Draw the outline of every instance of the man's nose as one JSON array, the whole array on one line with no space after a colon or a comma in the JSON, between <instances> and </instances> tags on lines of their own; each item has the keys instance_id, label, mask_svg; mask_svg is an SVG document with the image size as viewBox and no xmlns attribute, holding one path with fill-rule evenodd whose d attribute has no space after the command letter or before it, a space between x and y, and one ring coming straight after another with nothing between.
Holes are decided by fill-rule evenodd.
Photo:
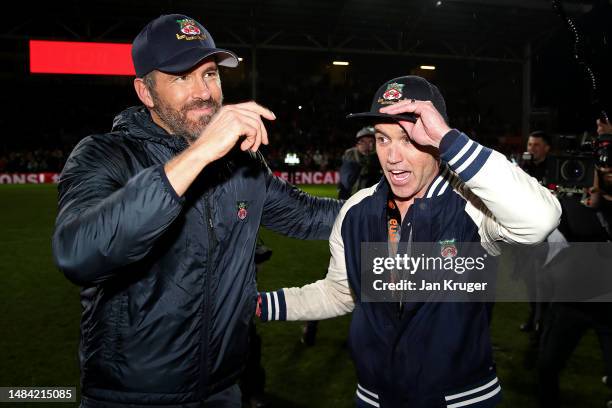
<instances>
[{"instance_id":1,"label":"man's nose","mask_svg":"<svg viewBox=\"0 0 612 408\"><path fill-rule=\"evenodd\" d=\"M401 156L398 151L394 146L390 146L388 149L387 156L387 162L391 164L393 164L401 162Z\"/></svg>"},{"instance_id":2,"label":"man's nose","mask_svg":"<svg viewBox=\"0 0 612 408\"><path fill-rule=\"evenodd\" d=\"M199 79L194 86L192 91L193 97L196 97L204 100L208 100L210 98L211 94L210 90L207 83L205 79Z\"/></svg>"}]
</instances>

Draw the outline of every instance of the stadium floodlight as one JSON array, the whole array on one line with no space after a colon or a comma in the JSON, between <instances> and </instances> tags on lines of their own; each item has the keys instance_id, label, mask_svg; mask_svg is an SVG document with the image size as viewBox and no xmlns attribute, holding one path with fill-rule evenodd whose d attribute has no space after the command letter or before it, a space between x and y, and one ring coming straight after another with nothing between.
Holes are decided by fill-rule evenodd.
<instances>
[{"instance_id":1,"label":"stadium floodlight","mask_svg":"<svg viewBox=\"0 0 612 408\"><path fill-rule=\"evenodd\" d=\"M333 61L333 63L331 64L338 66L348 66L349 64L349 62L347 61Z\"/></svg>"},{"instance_id":2,"label":"stadium floodlight","mask_svg":"<svg viewBox=\"0 0 612 408\"><path fill-rule=\"evenodd\" d=\"M243 60L243 58L242 57L238 57L238 61L242 62Z\"/></svg>"},{"instance_id":3,"label":"stadium floodlight","mask_svg":"<svg viewBox=\"0 0 612 408\"><path fill-rule=\"evenodd\" d=\"M284 162L289 165L292 166L299 164L300 164L300 160L296 153L287 153L286 158L285 156Z\"/></svg>"},{"instance_id":4,"label":"stadium floodlight","mask_svg":"<svg viewBox=\"0 0 612 408\"><path fill-rule=\"evenodd\" d=\"M425 70L435 70L436 68L435 66L431 65L422 65L421 64L420 69Z\"/></svg>"}]
</instances>

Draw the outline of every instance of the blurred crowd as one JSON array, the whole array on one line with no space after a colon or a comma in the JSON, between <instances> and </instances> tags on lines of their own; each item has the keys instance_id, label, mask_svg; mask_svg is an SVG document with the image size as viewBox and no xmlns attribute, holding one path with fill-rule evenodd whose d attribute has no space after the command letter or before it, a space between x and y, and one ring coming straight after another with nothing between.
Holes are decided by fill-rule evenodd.
<instances>
[{"instance_id":1,"label":"blurred crowd","mask_svg":"<svg viewBox=\"0 0 612 408\"><path fill-rule=\"evenodd\" d=\"M64 164L66 158L69 152L59 148L53 149L19 150L14 151L0 152L0 173L25 173L48 172L60 172Z\"/></svg>"},{"instance_id":2,"label":"blurred crowd","mask_svg":"<svg viewBox=\"0 0 612 408\"><path fill-rule=\"evenodd\" d=\"M296 154L300 163L292 167L302 171L327 171L340 169L343 152L354 145L356 132L363 126L345 121L346 113L362 111L368 107L380 81L365 75L360 77L357 73L339 80L329 75L294 77L289 69L286 74L275 72L276 78L260 78L257 101L275 112L278 120L266 123L271 143L261 149L272 169L286 171L293 168L285 163L286 154ZM61 109L61 114L53 110L41 112L37 121L12 121L7 118L20 115L23 107L14 104L6 117L0 119L0 123L20 138L9 138L0 150L0 172L58 172L78 141L90 134L106 132L111 128L114 116L125 108L138 103L130 91L131 83L117 78L117 86L110 86L108 82L90 82L77 78L72 80L69 87L63 87L61 82L56 84L63 92L54 92L55 102ZM468 133L470 137L507 154L521 152L523 139L517 129L492 112L482 116L476 113L477 104L457 103L449 108L451 124ZM248 81L224 81L225 103L248 101L251 92ZM87 104L75 103L76 96L93 92L101 97L88 100ZM40 85L52 89L55 85L42 80Z\"/></svg>"}]
</instances>

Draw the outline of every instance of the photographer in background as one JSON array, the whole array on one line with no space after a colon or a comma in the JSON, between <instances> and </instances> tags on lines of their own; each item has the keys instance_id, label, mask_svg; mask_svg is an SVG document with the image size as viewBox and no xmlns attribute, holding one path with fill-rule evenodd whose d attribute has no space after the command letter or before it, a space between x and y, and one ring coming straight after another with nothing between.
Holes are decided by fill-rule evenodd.
<instances>
[{"instance_id":1,"label":"photographer in background","mask_svg":"<svg viewBox=\"0 0 612 408\"><path fill-rule=\"evenodd\" d=\"M547 157L551 148L551 143L549 135L543 131L534 131L529 134L527 146L527 151L523 158L523 162L521 166L529 175L537 179L542 184L546 176L547 168Z\"/></svg>"},{"instance_id":2,"label":"photographer in background","mask_svg":"<svg viewBox=\"0 0 612 408\"><path fill-rule=\"evenodd\" d=\"M602 214L604 219L608 234L610 237L610 224L609 215L612 211L610 207L612 204L612 158L610 157L612 153L612 126L609 122L598 119L596 123L597 125L598 140L596 149L597 165L594 180L594 187L589 190L589 196L584 204L597 210L597 212ZM608 240L612 239L608 236ZM602 216L597 217L602 218Z\"/></svg>"},{"instance_id":3,"label":"photographer in background","mask_svg":"<svg viewBox=\"0 0 612 408\"><path fill-rule=\"evenodd\" d=\"M520 326L520 330L526 332L532 332L530 340L531 347L526 356L525 361L526 365L532 364L537 350L539 339L539 328L544 311L546 305L536 303L537 291L536 282L536 278L544 263L546 256L546 244L541 244L542 250L535 251L531 249L526 249L531 256L526 258L517 256L517 259L525 259L526 261L515 266L514 276L525 282L528 294L530 300L529 304L530 308L528 317ZM520 167L527 173L538 180L541 184L545 184L547 173L547 158L551 148L550 136L544 131L538 130L530 133L528 138L527 149L523 156L523 160ZM521 251L519 247L517 251Z\"/></svg>"},{"instance_id":4,"label":"photographer in background","mask_svg":"<svg viewBox=\"0 0 612 408\"><path fill-rule=\"evenodd\" d=\"M340 182L338 186L339 193L338 198L344 200L348 199L353 193L367 187L369 187L379 182L382 176L382 172L374 149L375 143L374 135L376 130L371 126L363 128L356 133L356 143L354 147L347 149L344 153L340 170Z\"/></svg>"},{"instance_id":5,"label":"photographer in background","mask_svg":"<svg viewBox=\"0 0 612 408\"><path fill-rule=\"evenodd\" d=\"M582 302L578 303L560 302L552 302L547 312L541 336L538 363L539 401L542 408L558 407L560 401L559 376L570 356L587 330L594 329L601 345L605 368L605 375L602 382L612 387L612 304L603 302ZM560 197L563 213L559 229L569 242L612 242L612 232L610 226L612 222L612 134L603 134L609 123L597 120L599 138L595 146L596 173L594 186L590 190L591 196L586 201L570 197ZM585 276L590 272L599 273L610 273L607 263L594 271L584 271L576 266L552 261L553 265L547 266L551 273L562 273L563 269L577 271ZM573 262L581 264L580 256L573 256ZM608 407L612 407L612 401L608 401ZM568 261L572 257L564 257Z\"/></svg>"}]
</instances>

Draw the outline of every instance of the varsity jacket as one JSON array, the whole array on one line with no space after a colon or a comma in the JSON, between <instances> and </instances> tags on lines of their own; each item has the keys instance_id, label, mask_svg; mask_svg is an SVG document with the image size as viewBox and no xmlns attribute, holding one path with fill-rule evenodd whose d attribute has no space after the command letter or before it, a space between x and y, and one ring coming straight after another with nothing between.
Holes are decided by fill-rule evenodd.
<instances>
[{"instance_id":1,"label":"varsity jacket","mask_svg":"<svg viewBox=\"0 0 612 408\"><path fill-rule=\"evenodd\" d=\"M389 191L388 183L384 178L375 186L359 191L345 203L335 223L330 238L331 260L326 278L309 285L260 294L260 316L261 320L319 320L353 312L349 336L349 346L356 368L358 381L355 397L357 407L450 407L492 407L501 400L501 388L495 373L489 334L490 304L479 302L408 302L400 315L396 303L370 303L361 300L361 242L387 242L386 208ZM498 152L482 146L456 130L451 130L442 140L440 147L440 172L428 187L422 199L417 197L402 221L401 241L406 241L408 234L414 242L435 242L453 239L459 242L480 242L484 250L493 256L499 254L497 242L529 244L541 242L558 224L561 212L559 202L549 191Z\"/></svg>"}]
</instances>

